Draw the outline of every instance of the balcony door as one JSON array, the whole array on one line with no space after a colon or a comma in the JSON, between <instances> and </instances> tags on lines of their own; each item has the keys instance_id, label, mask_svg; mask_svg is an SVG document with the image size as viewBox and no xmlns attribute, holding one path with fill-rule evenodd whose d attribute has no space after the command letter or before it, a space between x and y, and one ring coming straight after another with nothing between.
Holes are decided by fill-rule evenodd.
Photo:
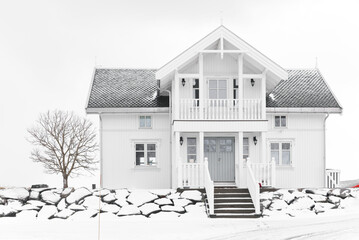
<instances>
[{"instance_id":1,"label":"balcony door","mask_svg":"<svg viewBox=\"0 0 359 240\"><path fill-rule=\"evenodd\" d=\"M227 80L225 79L216 80L214 79L210 79L209 82L208 86L209 88L209 99L227 99Z\"/></svg>"}]
</instances>

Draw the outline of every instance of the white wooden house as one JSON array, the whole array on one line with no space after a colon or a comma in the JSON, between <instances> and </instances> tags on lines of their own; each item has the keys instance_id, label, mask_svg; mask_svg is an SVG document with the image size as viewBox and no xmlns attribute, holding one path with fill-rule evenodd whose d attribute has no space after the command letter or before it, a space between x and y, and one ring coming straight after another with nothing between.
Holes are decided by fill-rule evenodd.
<instances>
[{"instance_id":1,"label":"white wooden house","mask_svg":"<svg viewBox=\"0 0 359 240\"><path fill-rule=\"evenodd\" d=\"M213 215L213 203L216 193L214 186L218 184L231 185L240 188L248 189L257 213L259 206L258 194L260 185L282 188L313 187L324 187L326 182L325 139L325 122L330 113L342 113L342 108L318 69L284 69L226 28L222 25L159 69L115 69L95 68L86 108L87 114L98 114L100 118L101 167L102 185L108 188L205 188L209 202L209 208Z\"/></svg>"}]
</instances>

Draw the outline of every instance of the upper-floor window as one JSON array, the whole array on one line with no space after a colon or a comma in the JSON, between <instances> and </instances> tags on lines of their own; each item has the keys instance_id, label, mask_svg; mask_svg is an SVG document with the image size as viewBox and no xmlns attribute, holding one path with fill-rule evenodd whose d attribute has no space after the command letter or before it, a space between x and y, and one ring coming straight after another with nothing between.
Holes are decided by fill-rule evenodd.
<instances>
[{"instance_id":1,"label":"upper-floor window","mask_svg":"<svg viewBox=\"0 0 359 240\"><path fill-rule=\"evenodd\" d=\"M209 79L209 99L226 99L227 97L227 80L215 80L211 79L210 81Z\"/></svg>"},{"instance_id":2,"label":"upper-floor window","mask_svg":"<svg viewBox=\"0 0 359 240\"><path fill-rule=\"evenodd\" d=\"M287 127L287 117L285 116L275 116L274 121L274 126L277 128L283 128Z\"/></svg>"},{"instance_id":3,"label":"upper-floor window","mask_svg":"<svg viewBox=\"0 0 359 240\"><path fill-rule=\"evenodd\" d=\"M271 159L275 158L274 159L277 165L282 165L287 166L292 164L292 143L288 141L289 142L283 141L277 142L272 142L270 143Z\"/></svg>"},{"instance_id":4,"label":"upper-floor window","mask_svg":"<svg viewBox=\"0 0 359 240\"><path fill-rule=\"evenodd\" d=\"M238 81L237 79L233 79L233 99L238 99Z\"/></svg>"},{"instance_id":5,"label":"upper-floor window","mask_svg":"<svg viewBox=\"0 0 359 240\"><path fill-rule=\"evenodd\" d=\"M196 99L196 106L199 106L199 79L193 79L193 99Z\"/></svg>"},{"instance_id":6,"label":"upper-floor window","mask_svg":"<svg viewBox=\"0 0 359 240\"><path fill-rule=\"evenodd\" d=\"M139 127L142 128L152 128L152 120L151 116L140 116L139 119Z\"/></svg>"}]
</instances>

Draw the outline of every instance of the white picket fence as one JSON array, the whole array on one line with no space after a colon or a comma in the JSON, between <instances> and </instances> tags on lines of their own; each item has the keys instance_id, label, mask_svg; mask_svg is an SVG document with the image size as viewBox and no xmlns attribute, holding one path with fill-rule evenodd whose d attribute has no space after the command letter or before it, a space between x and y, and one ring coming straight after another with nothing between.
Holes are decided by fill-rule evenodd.
<instances>
[{"instance_id":1,"label":"white picket fence","mask_svg":"<svg viewBox=\"0 0 359 240\"><path fill-rule=\"evenodd\" d=\"M340 187L340 170L334 169L326 169L326 187L329 188L336 188Z\"/></svg>"},{"instance_id":2,"label":"white picket fence","mask_svg":"<svg viewBox=\"0 0 359 240\"><path fill-rule=\"evenodd\" d=\"M276 175L275 177L276 170L275 172L276 165L274 160L273 160L269 163L251 163L251 167L254 175L255 180L256 178L257 183L259 183L263 186L269 186L274 187L276 183L275 184ZM248 161L250 160L247 160L247 167L248 165Z\"/></svg>"}]
</instances>

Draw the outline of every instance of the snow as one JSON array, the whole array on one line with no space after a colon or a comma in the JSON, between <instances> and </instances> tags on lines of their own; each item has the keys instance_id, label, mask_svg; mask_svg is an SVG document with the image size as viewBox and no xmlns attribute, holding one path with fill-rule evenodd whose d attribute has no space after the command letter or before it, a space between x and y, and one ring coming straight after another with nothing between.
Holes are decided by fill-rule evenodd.
<instances>
[{"instance_id":1,"label":"snow","mask_svg":"<svg viewBox=\"0 0 359 240\"><path fill-rule=\"evenodd\" d=\"M38 207L41 207L45 205L45 203L41 201L35 200L28 200L27 203Z\"/></svg>"},{"instance_id":2,"label":"snow","mask_svg":"<svg viewBox=\"0 0 359 240\"><path fill-rule=\"evenodd\" d=\"M97 190L94 192L93 193L94 196L103 197L109 194L110 192L110 190L106 189L100 189L102 190Z\"/></svg>"},{"instance_id":3,"label":"snow","mask_svg":"<svg viewBox=\"0 0 359 240\"><path fill-rule=\"evenodd\" d=\"M116 191L115 189L115 194L117 199L126 199L129 195L130 194L127 189L117 189Z\"/></svg>"},{"instance_id":4,"label":"snow","mask_svg":"<svg viewBox=\"0 0 359 240\"><path fill-rule=\"evenodd\" d=\"M90 196L85 198L83 203L82 205L88 209L94 209L98 210L103 204L100 197L92 196Z\"/></svg>"},{"instance_id":5,"label":"snow","mask_svg":"<svg viewBox=\"0 0 359 240\"><path fill-rule=\"evenodd\" d=\"M270 209L273 210L280 210L285 209L289 206L288 205L284 200L278 199L274 199L271 205L270 204Z\"/></svg>"},{"instance_id":6,"label":"snow","mask_svg":"<svg viewBox=\"0 0 359 240\"><path fill-rule=\"evenodd\" d=\"M156 200L153 202L161 206L166 205L173 205L172 201L170 199L166 198L161 198Z\"/></svg>"},{"instance_id":7,"label":"snow","mask_svg":"<svg viewBox=\"0 0 359 240\"><path fill-rule=\"evenodd\" d=\"M28 191L24 188L8 188L6 189L0 189L0 197L3 198L13 199L24 200L28 198L29 196L29 191Z\"/></svg>"},{"instance_id":8,"label":"snow","mask_svg":"<svg viewBox=\"0 0 359 240\"><path fill-rule=\"evenodd\" d=\"M74 202L73 205L72 203L69 207L68 205L68 209L74 210L75 211L79 211L87 209L84 207L85 206L75 204Z\"/></svg>"},{"instance_id":9,"label":"snow","mask_svg":"<svg viewBox=\"0 0 359 240\"><path fill-rule=\"evenodd\" d=\"M201 201L202 199L202 193L197 190L185 190L187 191L183 191L180 196L183 198L184 198L195 201Z\"/></svg>"},{"instance_id":10,"label":"snow","mask_svg":"<svg viewBox=\"0 0 359 240\"><path fill-rule=\"evenodd\" d=\"M152 214L151 214L150 218L153 219L170 219L177 218L181 216L181 214L174 212L158 212L160 213Z\"/></svg>"},{"instance_id":11,"label":"snow","mask_svg":"<svg viewBox=\"0 0 359 240\"><path fill-rule=\"evenodd\" d=\"M57 218L66 219L71 216L74 212L74 211L69 209L65 209L55 214L54 217Z\"/></svg>"},{"instance_id":12,"label":"snow","mask_svg":"<svg viewBox=\"0 0 359 240\"><path fill-rule=\"evenodd\" d=\"M40 196L40 193L37 191L31 191L30 194L29 198L33 200L38 200Z\"/></svg>"},{"instance_id":13,"label":"snow","mask_svg":"<svg viewBox=\"0 0 359 240\"><path fill-rule=\"evenodd\" d=\"M21 209L18 209L22 211L25 210L38 210L41 208L36 206L35 206L31 204L26 204L22 206Z\"/></svg>"},{"instance_id":14,"label":"snow","mask_svg":"<svg viewBox=\"0 0 359 240\"><path fill-rule=\"evenodd\" d=\"M38 215L38 219L48 219L53 216L57 213L58 213L58 212L57 208L53 205L45 205L45 207L44 205L40 211L39 211Z\"/></svg>"},{"instance_id":15,"label":"snow","mask_svg":"<svg viewBox=\"0 0 359 240\"><path fill-rule=\"evenodd\" d=\"M124 206L129 205L129 203L125 200L127 199L119 199L114 202L114 203L118 205L119 206L123 207Z\"/></svg>"},{"instance_id":16,"label":"snow","mask_svg":"<svg viewBox=\"0 0 359 240\"><path fill-rule=\"evenodd\" d=\"M127 205L123 207L122 207L118 213L117 214L118 216L129 215L136 215L141 213L139 208L133 205Z\"/></svg>"},{"instance_id":17,"label":"snow","mask_svg":"<svg viewBox=\"0 0 359 240\"><path fill-rule=\"evenodd\" d=\"M307 197L302 197L304 198L299 198L295 200L293 200L295 201L286 208L288 208L292 210L304 210L313 208L315 204L315 202L311 199Z\"/></svg>"},{"instance_id":18,"label":"snow","mask_svg":"<svg viewBox=\"0 0 359 240\"><path fill-rule=\"evenodd\" d=\"M322 195L312 194L308 194L308 197L315 201L316 202L325 202L327 199L328 198Z\"/></svg>"},{"instance_id":19,"label":"snow","mask_svg":"<svg viewBox=\"0 0 359 240\"><path fill-rule=\"evenodd\" d=\"M157 204L153 203L147 203L143 205L139 208L142 214L147 216L153 213L155 213L161 211L161 209Z\"/></svg>"},{"instance_id":20,"label":"snow","mask_svg":"<svg viewBox=\"0 0 359 240\"><path fill-rule=\"evenodd\" d=\"M64 198L68 197L74 190L74 188L71 187L69 188L62 189L64 190L61 192L61 197Z\"/></svg>"},{"instance_id":21,"label":"snow","mask_svg":"<svg viewBox=\"0 0 359 240\"><path fill-rule=\"evenodd\" d=\"M162 211L172 212L183 213L185 212L185 209L181 206L176 206L166 205L161 207Z\"/></svg>"},{"instance_id":22,"label":"snow","mask_svg":"<svg viewBox=\"0 0 359 240\"><path fill-rule=\"evenodd\" d=\"M47 190L49 191L45 191L40 194L41 195L41 199L45 202L49 204L54 204L56 205L61 199L61 198L60 194L57 193L51 190Z\"/></svg>"},{"instance_id":23,"label":"snow","mask_svg":"<svg viewBox=\"0 0 359 240\"><path fill-rule=\"evenodd\" d=\"M335 204L336 204L340 203L341 199L341 198L334 196L329 196L328 198L328 202Z\"/></svg>"},{"instance_id":24,"label":"snow","mask_svg":"<svg viewBox=\"0 0 359 240\"><path fill-rule=\"evenodd\" d=\"M26 219L35 220L37 216L38 212L35 210L24 210L26 211L22 211L17 214L16 213L16 218L22 219Z\"/></svg>"},{"instance_id":25,"label":"snow","mask_svg":"<svg viewBox=\"0 0 359 240\"><path fill-rule=\"evenodd\" d=\"M119 212L120 209L121 208L114 204L106 204L100 209L105 212L115 213Z\"/></svg>"},{"instance_id":26,"label":"snow","mask_svg":"<svg viewBox=\"0 0 359 240\"><path fill-rule=\"evenodd\" d=\"M5 205L0 205L0 217L13 215L17 213L18 212L17 210L12 208L12 207Z\"/></svg>"},{"instance_id":27,"label":"snow","mask_svg":"<svg viewBox=\"0 0 359 240\"><path fill-rule=\"evenodd\" d=\"M136 190L131 192L127 199L127 201L131 203L136 206L140 206L144 204L152 201L158 198L157 195L155 195L145 190Z\"/></svg>"},{"instance_id":28,"label":"snow","mask_svg":"<svg viewBox=\"0 0 359 240\"><path fill-rule=\"evenodd\" d=\"M70 215L69 220L85 220L89 221L89 219L99 213L98 212L98 211L93 209L89 209L87 210L75 212L71 217Z\"/></svg>"},{"instance_id":29,"label":"snow","mask_svg":"<svg viewBox=\"0 0 359 240\"><path fill-rule=\"evenodd\" d=\"M116 201L116 198L114 193L111 193L107 194L107 195L103 197L103 201L107 203L110 203Z\"/></svg>"},{"instance_id":30,"label":"snow","mask_svg":"<svg viewBox=\"0 0 359 240\"><path fill-rule=\"evenodd\" d=\"M187 199L173 199L174 205L177 206L184 207L190 204L192 204L192 201L191 201Z\"/></svg>"},{"instance_id":31,"label":"snow","mask_svg":"<svg viewBox=\"0 0 359 240\"><path fill-rule=\"evenodd\" d=\"M79 188L72 192L66 199L66 201L68 204L77 203L84 198L93 194L86 188Z\"/></svg>"},{"instance_id":32,"label":"snow","mask_svg":"<svg viewBox=\"0 0 359 240\"><path fill-rule=\"evenodd\" d=\"M156 195L160 197L164 197L172 193L174 191L171 189L156 189L154 190L149 190L149 192Z\"/></svg>"},{"instance_id":33,"label":"snow","mask_svg":"<svg viewBox=\"0 0 359 240\"><path fill-rule=\"evenodd\" d=\"M57 205L58 210L61 211L65 209L67 205L65 199L64 198L62 199L61 200Z\"/></svg>"}]
</instances>

